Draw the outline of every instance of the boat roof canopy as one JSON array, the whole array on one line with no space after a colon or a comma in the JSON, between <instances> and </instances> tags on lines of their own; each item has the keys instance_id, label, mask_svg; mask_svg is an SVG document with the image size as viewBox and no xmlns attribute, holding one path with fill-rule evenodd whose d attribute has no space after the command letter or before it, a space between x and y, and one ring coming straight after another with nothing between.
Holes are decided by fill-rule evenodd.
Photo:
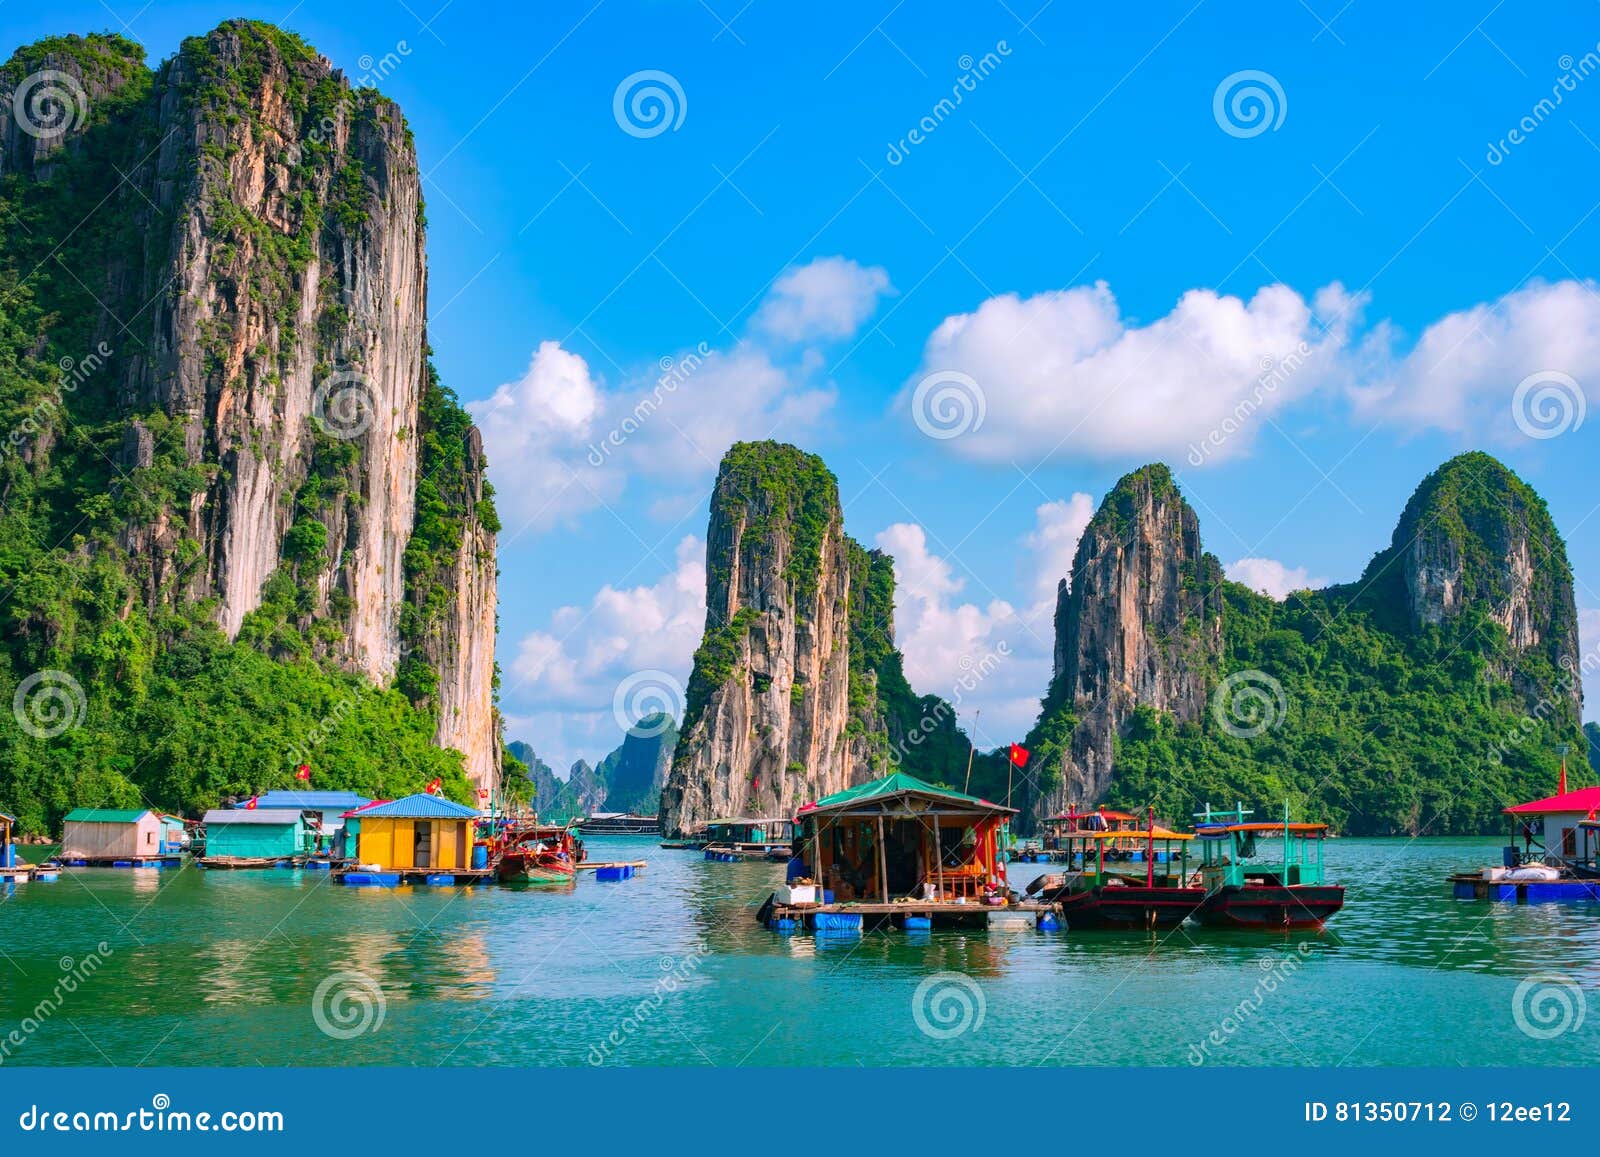
<instances>
[{"instance_id":1,"label":"boat roof canopy","mask_svg":"<svg viewBox=\"0 0 1600 1157\"><path fill-rule=\"evenodd\" d=\"M903 772L897 772L880 779L832 794L800 809L801 816L821 812L845 812L860 811L875 814L890 814L894 809L889 805L915 797L930 801L942 812L978 815L1014 815L1018 810L967 794L931 784Z\"/></svg>"},{"instance_id":2,"label":"boat roof canopy","mask_svg":"<svg viewBox=\"0 0 1600 1157\"><path fill-rule=\"evenodd\" d=\"M1292 823L1250 822L1238 824L1202 824L1196 826L1196 833L1203 837L1214 837L1230 833L1278 833L1286 831L1291 833L1311 835L1327 833L1328 825L1324 823Z\"/></svg>"},{"instance_id":3,"label":"boat roof canopy","mask_svg":"<svg viewBox=\"0 0 1600 1157\"><path fill-rule=\"evenodd\" d=\"M1190 833L1181 833L1158 826L1153 829L1147 828L1115 831L1097 830L1079 830L1062 833L1060 838L1109 841L1135 839L1142 837L1163 840L1189 841L1195 837Z\"/></svg>"}]
</instances>

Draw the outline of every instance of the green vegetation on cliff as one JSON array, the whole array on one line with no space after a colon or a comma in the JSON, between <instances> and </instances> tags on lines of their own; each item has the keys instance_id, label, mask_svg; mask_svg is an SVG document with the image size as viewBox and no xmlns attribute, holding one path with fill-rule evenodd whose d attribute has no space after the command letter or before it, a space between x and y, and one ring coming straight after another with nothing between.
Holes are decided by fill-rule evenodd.
<instances>
[{"instance_id":1,"label":"green vegetation on cliff","mask_svg":"<svg viewBox=\"0 0 1600 1157\"><path fill-rule=\"evenodd\" d=\"M326 560L328 510L350 498L352 443L318 438L308 479L297 495L283 560L233 644L215 627L216 600L186 594L208 563L188 513L225 466L209 441L197 462L185 454L185 426L152 403L129 401L130 363L150 356L148 309L169 253L175 210L157 208L134 187L158 140L161 95L137 45L117 35L53 38L19 50L0 70L7 89L41 68L76 61L92 94L84 127L36 172L8 163L0 189L0 704L0 809L17 815L25 832L48 832L71 806L147 804L193 814L227 796L292 785L295 762L311 762L317 787L348 787L381 797L415 790L437 775L458 800L470 797L460 754L433 747L435 719L397 690L376 688L328 658L341 633L335 622L312 616L313 574ZM452 488L465 470L467 417L431 373L422 416L422 475L416 535L405 560L411 599L402 637L415 640L437 613L445 553L458 541L468 498ZM265 38L292 64L315 58L300 40L267 25L232 21L247 50L239 67L225 68L201 37L179 50L202 92L185 95L219 117L248 110L261 67L251 47ZM251 238L261 243L254 267L271 293L283 289L315 252L321 216L302 214L294 231L276 231L217 202L214 241L225 248ZM304 125L315 124L329 87L305 85L288 93ZM164 570L130 543L155 525L174 540ZM400 686L423 701L430 685L409 659ZM207 358L221 338L197 334Z\"/></svg>"}]
</instances>

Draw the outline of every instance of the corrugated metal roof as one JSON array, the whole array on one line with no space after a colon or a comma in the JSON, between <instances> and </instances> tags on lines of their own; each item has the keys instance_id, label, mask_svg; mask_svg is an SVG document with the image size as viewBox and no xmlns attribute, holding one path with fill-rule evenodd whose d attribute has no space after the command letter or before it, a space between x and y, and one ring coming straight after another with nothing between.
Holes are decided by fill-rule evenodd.
<instances>
[{"instance_id":1,"label":"corrugated metal roof","mask_svg":"<svg viewBox=\"0 0 1600 1157\"><path fill-rule=\"evenodd\" d=\"M272 809L259 808L251 810L237 809L211 809L204 814L204 822L208 825L254 824L263 825L290 825L302 822L301 810L280 808Z\"/></svg>"},{"instance_id":2,"label":"corrugated metal roof","mask_svg":"<svg viewBox=\"0 0 1600 1157\"><path fill-rule=\"evenodd\" d=\"M475 818L480 814L477 810L443 798L420 793L404 797L388 803L378 804L361 811L358 818L414 818L423 819L446 818Z\"/></svg>"},{"instance_id":3,"label":"corrugated metal roof","mask_svg":"<svg viewBox=\"0 0 1600 1157\"><path fill-rule=\"evenodd\" d=\"M257 811L263 808L288 808L323 811L336 810L341 812L363 806L371 802L369 798L352 791L340 790L275 790L266 792L258 797ZM245 802L241 801L233 806L239 810L245 808Z\"/></svg>"},{"instance_id":4,"label":"corrugated metal roof","mask_svg":"<svg viewBox=\"0 0 1600 1157\"><path fill-rule=\"evenodd\" d=\"M903 772L897 772L880 779L832 794L801 810L805 811L834 809L905 794L919 795L979 806L973 810L1015 813L1017 809L1007 807L951 789L935 786Z\"/></svg>"},{"instance_id":5,"label":"corrugated metal roof","mask_svg":"<svg viewBox=\"0 0 1600 1157\"><path fill-rule=\"evenodd\" d=\"M72 822L118 823L128 823L135 822L149 813L149 809L115 809L77 808L68 813L63 819Z\"/></svg>"}]
</instances>

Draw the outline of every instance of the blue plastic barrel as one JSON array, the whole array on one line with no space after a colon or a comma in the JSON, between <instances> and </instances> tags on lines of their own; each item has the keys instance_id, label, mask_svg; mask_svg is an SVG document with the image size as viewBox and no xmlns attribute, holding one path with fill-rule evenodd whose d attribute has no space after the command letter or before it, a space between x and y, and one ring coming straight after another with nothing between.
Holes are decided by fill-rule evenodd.
<instances>
[{"instance_id":1,"label":"blue plastic barrel","mask_svg":"<svg viewBox=\"0 0 1600 1157\"><path fill-rule=\"evenodd\" d=\"M488 864L488 850L487 845L474 845L472 854L471 863L472 868L476 870L486 869Z\"/></svg>"},{"instance_id":2,"label":"blue plastic barrel","mask_svg":"<svg viewBox=\"0 0 1600 1157\"><path fill-rule=\"evenodd\" d=\"M772 931L787 932L791 932L795 930L796 926L796 922L793 918L778 918L770 922L770 927Z\"/></svg>"},{"instance_id":3,"label":"blue plastic barrel","mask_svg":"<svg viewBox=\"0 0 1600 1157\"><path fill-rule=\"evenodd\" d=\"M907 916L904 921L904 928L907 930L926 930L931 929L932 925L931 917L923 916Z\"/></svg>"},{"instance_id":4,"label":"blue plastic barrel","mask_svg":"<svg viewBox=\"0 0 1600 1157\"><path fill-rule=\"evenodd\" d=\"M433 886L454 886L454 876L450 874L440 873L434 873L426 876L424 881L426 885Z\"/></svg>"},{"instance_id":5,"label":"blue plastic barrel","mask_svg":"<svg viewBox=\"0 0 1600 1157\"><path fill-rule=\"evenodd\" d=\"M863 924L863 916L858 913L836 913L818 912L815 918L815 928L820 931L860 931Z\"/></svg>"},{"instance_id":6,"label":"blue plastic barrel","mask_svg":"<svg viewBox=\"0 0 1600 1157\"><path fill-rule=\"evenodd\" d=\"M1037 929L1040 931L1058 931L1060 927L1058 920L1053 913L1042 913L1037 920Z\"/></svg>"}]
</instances>

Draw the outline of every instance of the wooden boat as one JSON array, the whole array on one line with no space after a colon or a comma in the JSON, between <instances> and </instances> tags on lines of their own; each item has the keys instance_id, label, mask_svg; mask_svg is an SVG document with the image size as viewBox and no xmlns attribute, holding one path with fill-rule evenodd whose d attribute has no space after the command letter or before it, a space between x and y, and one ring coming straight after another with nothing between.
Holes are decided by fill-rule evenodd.
<instances>
[{"instance_id":1,"label":"wooden boat","mask_svg":"<svg viewBox=\"0 0 1600 1157\"><path fill-rule=\"evenodd\" d=\"M659 835L661 830L658 817L624 813L597 813L580 821L577 826L586 835L596 834L613 835Z\"/></svg>"},{"instance_id":2,"label":"wooden boat","mask_svg":"<svg viewBox=\"0 0 1600 1157\"><path fill-rule=\"evenodd\" d=\"M1325 882L1322 850L1328 831L1326 824L1290 822L1286 804L1283 822L1246 822L1249 811L1239 806L1230 813L1217 813L1208 808L1197 816L1196 832L1202 854L1201 877L1207 895L1195 915L1198 922L1209 927L1275 931L1317 928L1343 907L1345 888ZM1267 848L1281 848L1281 858L1275 862L1261 857Z\"/></svg>"},{"instance_id":3,"label":"wooden boat","mask_svg":"<svg viewBox=\"0 0 1600 1157\"><path fill-rule=\"evenodd\" d=\"M568 884L574 881L577 868L584 858L583 845L565 825L550 825L535 823L507 828L492 855L496 879L502 883L553 884Z\"/></svg>"},{"instance_id":4,"label":"wooden boat","mask_svg":"<svg viewBox=\"0 0 1600 1157\"><path fill-rule=\"evenodd\" d=\"M1057 905L1070 930L1159 929L1175 927L1195 912L1206 898L1205 889L1189 882L1186 844L1195 837L1156 826L1151 812L1143 832L1133 833L1124 828L1063 831L1058 835L1060 851L1066 852L1068 871L1052 877L1041 890L1043 898ZM1136 835L1143 838L1144 847L1136 849L1127 846Z\"/></svg>"},{"instance_id":5,"label":"wooden boat","mask_svg":"<svg viewBox=\"0 0 1600 1157\"><path fill-rule=\"evenodd\" d=\"M703 849L705 859L723 862L751 859L767 859L786 860L790 857L795 835L794 821L781 818L740 818L711 820L706 827L707 841Z\"/></svg>"}]
</instances>

